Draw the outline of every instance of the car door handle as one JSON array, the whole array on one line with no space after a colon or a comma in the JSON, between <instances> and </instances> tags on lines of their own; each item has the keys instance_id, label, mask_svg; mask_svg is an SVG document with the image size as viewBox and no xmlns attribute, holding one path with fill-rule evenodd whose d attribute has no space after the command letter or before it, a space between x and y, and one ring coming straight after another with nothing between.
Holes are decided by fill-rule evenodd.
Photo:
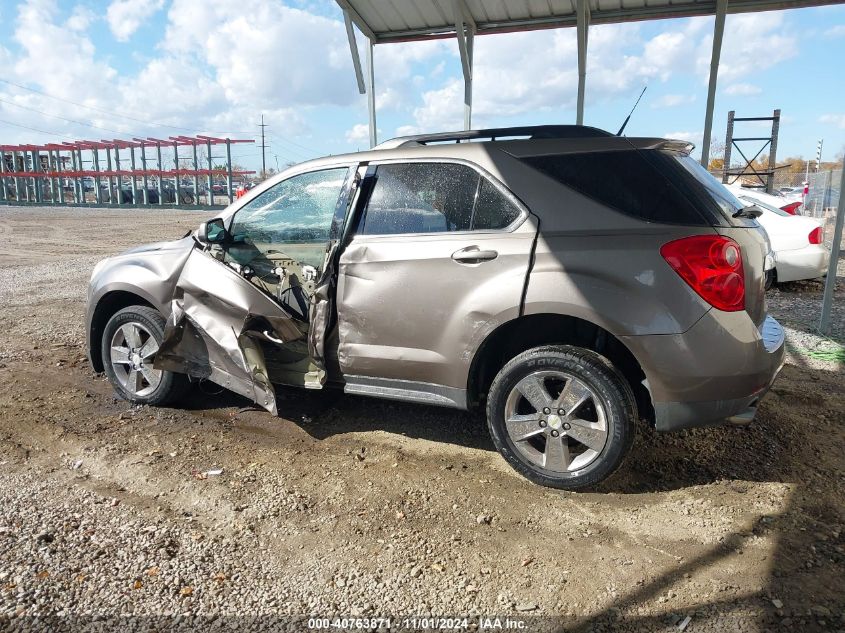
<instances>
[{"instance_id":1,"label":"car door handle","mask_svg":"<svg viewBox=\"0 0 845 633\"><path fill-rule=\"evenodd\" d=\"M479 250L477 246L471 246L459 250L453 253L451 257L455 261L461 263L476 263L493 260L498 256L498 252L494 250Z\"/></svg>"}]
</instances>

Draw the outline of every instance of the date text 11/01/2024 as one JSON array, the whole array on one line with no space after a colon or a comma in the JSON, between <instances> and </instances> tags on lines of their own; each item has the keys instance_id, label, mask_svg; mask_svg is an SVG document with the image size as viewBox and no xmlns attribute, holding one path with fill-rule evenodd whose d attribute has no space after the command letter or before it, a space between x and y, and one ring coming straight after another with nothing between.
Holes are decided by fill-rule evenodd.
<instances>
[{"instance_id":1,"label":"date text 11/01/2024","mask_svg":"<svg viewBox=\"0 0 845 633\"><path fill-rule=\"evenodd\" d=\"M446 617L352 617L308 618L307 627L312 630L377 630L406 631L463 630L528 630L528 624L525 620L517 618L492 616L478 616L473 618L459 617L454 618Z\"/></svg>"}]
</instances>

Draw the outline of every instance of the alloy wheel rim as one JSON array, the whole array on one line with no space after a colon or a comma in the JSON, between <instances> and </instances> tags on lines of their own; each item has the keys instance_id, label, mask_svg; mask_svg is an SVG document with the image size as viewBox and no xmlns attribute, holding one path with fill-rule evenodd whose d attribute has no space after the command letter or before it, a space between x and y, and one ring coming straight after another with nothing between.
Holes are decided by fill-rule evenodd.
<instances>
[{"instance_id":1,"label":"alloy wheel rim","mask_svg":"<svg viewBox=\"0 0 845 633\"><path fill-rule=\"evenodd\" d=\"M117 379L126 390L137 397L142 397L152 394L158 387L162 378L163 371L153 368L154 357L159 348L159 344L149 329L141 323L135 322L130 322L120 326L113 335L110 346L110 356L112 368Z\"/></svg>"},{"instance_id":2,"label":"alloy wheel rim","mask_svg":"<svg viewBox=\"0 0 845 633\"><path fill-rule=\"evenodd\" d=\"M551 370L534 371L521 379L510 392L505 404L505 425L508 435L519 454L536 468L555 473L567 473L582 469L596 460L608 441L608 427L604 406L595 391L579 378L566 372Z\"/></svg>"}]
</instances>

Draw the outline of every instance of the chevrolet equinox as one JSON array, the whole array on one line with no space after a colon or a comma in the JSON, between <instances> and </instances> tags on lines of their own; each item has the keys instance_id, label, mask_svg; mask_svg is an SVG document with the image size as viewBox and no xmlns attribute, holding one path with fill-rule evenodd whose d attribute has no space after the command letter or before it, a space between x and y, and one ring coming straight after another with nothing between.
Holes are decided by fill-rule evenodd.
<instances>
[{"instance_id":1,"label":"chevrolet equinox","mask_svg":"<svg viewBox=\"0 0 845 633\"><path fill-rule=\"evenodd\" d=\"M633 443L637 421L643 418L662 432L727 421L749 422L784 361L784 331L766 312L764 282L769 252L767 237L755 219L760 209L743 205L690 157L691 144L666 139L621 137L585 126L539 126L434 134L392 139L369 151L310 160L269 179L182 239L139 247L97 263L89 286L87 324L89 356L94 369L104 371L118 393L130 402L157 405L173 401L191 381L211 380L276 414L275 383L317 389L337 384L344 392L465 409L484 409L494 444L511 466L533 482L568 490L594 485L618 468Z\"/></svg>"}]
</instances>

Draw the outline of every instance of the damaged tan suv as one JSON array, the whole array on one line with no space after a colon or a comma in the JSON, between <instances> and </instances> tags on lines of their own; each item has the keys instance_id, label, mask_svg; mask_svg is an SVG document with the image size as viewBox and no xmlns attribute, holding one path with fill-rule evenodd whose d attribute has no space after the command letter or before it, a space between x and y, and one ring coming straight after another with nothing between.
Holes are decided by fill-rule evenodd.
<instances>
[{"instance_id":1,"label":"damaged tan suv","mask_svg":"<svg viewBox=\"0 0 845 633\"><path fill-rule=\"evenodd\" d=\"M90 282L87 327L91 365L105 372L119 394L132 402L156 405L172 402L191 381L209 380L246 397L275 414L274 383L318 389L334 385L350 393L466 409L484 408L495 445L515 469L536 483L572 490L600 482L618 467L631 446L639 417L665 431L726 421L748 423L783 362L783 330L766 312L763 284L769 244L755 219L760 210L742 204L689 157L690 144L656 138L624 138L584 126L540 126L438 134L392 139L370 151L324 158L295 166L259 186L184 239L140 247L98 263Z\"/></svg>"}]
</instances>

